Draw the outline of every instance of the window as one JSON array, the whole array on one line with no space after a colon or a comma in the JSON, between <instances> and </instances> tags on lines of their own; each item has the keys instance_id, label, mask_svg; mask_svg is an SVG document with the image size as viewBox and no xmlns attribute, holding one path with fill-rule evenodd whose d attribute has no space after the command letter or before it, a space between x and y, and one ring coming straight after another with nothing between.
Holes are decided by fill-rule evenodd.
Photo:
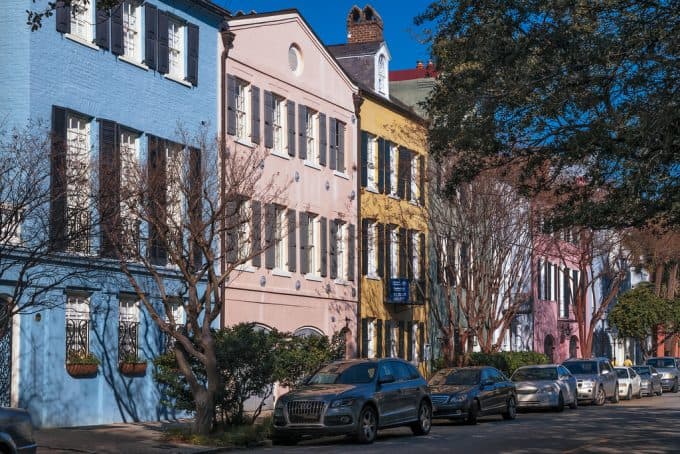
<instances>
[{"instance_id":1,"label":"window","mask_svg":"<svg viewBox=\"0 0 680 454\"><path fill-rule=\"evenodd\" d=\"M122 4L123 12L123 55L135 61L140 61L141 59L140 32L140 24L141 22L139 16L140 6L134 1L127 0Z\"/></svg>"},{"instance_id":2,"label":"window","mask_svg":"<svg viewBox=\"0 0 680 454\"><path fill-rule=\"evenodd\" d=\"M88 253L90 249L90 232L91 222L89 206L90 188L90 121L83 117L72 114L67 114L67 132L66 136L67 148L66 170L68 202L67 213L67 230L66 234L69 241L69 252Z\"/></svg>"},{"instance_id":3,"label":"window","mask_svg":"<svg viewBox=\"0 0 680 454\"><path fill-rule=\"evenodd\" d=\"M338 171L339 172L345 172L345 167L344 146L345 124L335 119L330 119L331 124L329 137L330 155L330 168Z\"/></svg>"},{"instance_id":4,"label":"window","mask_svg":"<svg viewBox=\"0 0 680 454\"><path fill-rule=\"evenodd\" d=\"M387 84L386 80L387 68L387 60L385 55L380 55L378 59L377 84L377 92L384 95L387 94Z\"/></svg>"},{"instance_id":5,"label":"window","mask_svg":"<svg viewBox=\"0 0 680 454\"><path fill-rule=\"evenodd\" d=\"M77 5L73 4L71 6L72 10L71 23L71 33L89 42L91 42L93 38L92 34L93 32L93 8L92 8L94 1L91 1L86 4L79 1Z\"/></svg>"},{"instance_id":6,"label":"window","mask_svg":"<svg viewBox=\"0 0 680 454\"><path fill-rule=\"evenodd\" d=\"M367 328L368 328L367 337L368 342L367 349L366 358L372 358L376 357L376 350L375 327L375 321L368 321Z\"/></svg>"},{"instance_id":7,"label":"window","mask_svg":"<svg viewBox=\"0 0 680 454\"><path fill-rule=\"evenodd\" d=\"M172 324L171 329L178 331L183 331L186 322L185 315L185 311L181 299L177 298L176 300L172 300L167 303L170 307L170 312L172 316L172 320L167 312L165 318L167 323ZM166 333L165 346L165 351L173 350L175 342L174 338L170 335Z\"/></svg>"},{"instance_id":8,"label":"window","mask_svg":"<svg viewBox=\"0 0 680 454\"><path fill-rule=\"evenodd\" d=\"M313 163L317 164L319 159L318 154L318 117L318 113L308 108L306 110L306 131L305 129L306 144L307 160Z\"/></svg>"},{"instance_id":9,"label":"window","mask_svg":"<svg viewBox=\"0 0 680 454\"><path fill-rule=\"evenodd\" d=\"M284 121L286 117L284 112L285 106L285 101L283 98L273 95L273 120L272 124L273 130L273 148L275 151L282 152L285 148L285 136Z\"/></svg>"},{"instance_id":10,"label":"window","mask_svg":"<svg viewBox=\"0 0 680 454\"><path fill-rule=\"evenodd\" d=\"M421 279L421 274L420 263L421 265L420 254L421 249L420 246L420 236L419 232L415 231L411 232L412 252L412 263L413 279L417 281Z\"/></svg>"},{"instance_id":11,"label":"window","mask_svg":"<svg viewBox=\"0 0 680 454\"><path fill-rule=\"evenodd\" d=\"M410 357L414 363L418 363L419 360L418 355L417 341L418 337L418 323L413 323L411 330L412 335L411 336L411 343L409 347L411 351Z\"/></svg>"},{"instance_id":12,"label":"window","mask_svg":"<svg viewBox=\"0 0 680 454\"><path fill-rule=\"evenodd\" d=\"M308 268L310 274L318 276L320 273L320 252L317 246L320 236L320 224L315 214L309 213L307 215L307 241L305 253L307 254Z\"/></svg>"},{"instance_id":13,"label":"window","mask_svg":"<svg viewBox=\"0 0 680 454\"><path fill-rule=\"evenodd\" d=\"M411 191L410 189L411 202L418 202L420 196L419 179L419 170L420 172L419 163L419 157L416 153L412 153L410 165L411 165L411 181L410 179Z\"/></svg>"},{"instance_id":14,"label":"window","mask_svg":"<svg viewBox=\"0 0 680 454\"><path fill-rule=\"evenodd\" d=\"M377 144L376 137L369 134L367 141L367 187L372 190L377 191L377 182L376 173L378 169L377 148Z\"/></svg>"},{"instance_id":15,"label":"window","mask_svg":"<svg viewBox=\"0 0 680 454\"><path fill-rule=\"evenodd\" d=\"M139 134L121 128L120 139L121 181L121 208L122 238L125 242L124 249L129 255L134 256L138 255L139 251L138 247L140 234L139 229L140 224L137 211L141 201L135 189L138 188L139 170L138 166L139 160Z\"/></svg>"},{"instance_id":16,"label":"window","mask_svg":"<svg viewBox=\"0 0 680 454\"><path fill-rule=\"evenodd\" d=\"M21 241L21 225L23 218L23 212L22 208L7 203L5 204L0 204L0 244L5 245L18 245Z\"/></svg>"},{"instance_id":17,"label":"window","mask_svg":"<svg viewBox=\"0 0 680 454\"><path fill-rule=\"evenodd\" d=\"M119 362L138 362L139 360L139 310L139 303L134 299L123 299L119 301L119 325L118 348L118 358Z\"/></svg>"},{"instance_id":18,"label":"window","mask_svg":"<svg viewBox=\"0 0 680 454\"><path fill-rule=\"evenodd\" d=\"M238 216L239 220L239 224L237 228L238 259L240 263L244 261L250 256L251 252L250 243L251 243L250 232L250 221L252 218L250 203L248 200L245 200L240 203Z\"/></svg>"},{"instance_id":19,"label":"window","mask_svg":"<svg viewBox=\"0 0 680 454\"><path fill-rule=\"evenodd\" d=\"M389 151L390 171L390 176L389 174L390 182L390 195L397 197L398 185L398 150L397 146L392 144Z\"/></svg>"},{"instance_id":20,"label":"window","mask_svg":"<svg viewBox=\"0 0 680 454\"><path fill-rule=\"evenodd\" d=\"M346 225L337 221L337 231L336 235L335 240L337 271L337 275L338 279L344 280L347 275L347 266L345 254L345 242L347 238L346 231Z\"/></svg>"},{"instance_id":21,"label":"window","mask_svg":"<svg viewBox=\"0 0 680 454\"><path fill-rule=\"evenodd\" d=\"M238 80L236 81L235 102L236 126L236 138L242 140L250 142L250 131L248 118L249 108L249 87L247 83Z\"/></svg>"},{"instance_id":22,"label":"window","mask_svg":"<svg viewBox=\"0 0 680 454\"><path fill-rule=\"evenodd\" d=\"M89 354L89 335L90 305L89 296L77 294L72 294L67 296L67 300L65 310L66 332L66 361L71 362L78 358L83 358Z\"/></svg>"},{"instance_id":23,"label":"window","mask_svg":"<svg viewBox=\"0 0 680 454\"><path fill-rule=\"evenodd\" d=\"M275 269L284 270L287 268L287 223L286 210L282 207L276 205L275 212Z\"/></svg>"},{"instance_id":24,"label":"window","mask_svg":"<svg viewBox=\"0 0 680 454\"><path fill-rule=\"evenodd\" d=\"M185 74L184 65L184 25L179 20L169 17L168 20L168 31L169 75L183 80Z\"/></svg>"},{"instance_id":25,"label":"window","mask_svg":"<svg viewBox=\"0 0 680 454\"><path fill-rule=\"evenodd\" d=\"M390 264L389 277L394 278L399 277L399 262L398 264L399 256L399 240L398 231L396 227L392 227L390 230Z\"/></svg>"},{"instance_id":26,"label":"window","mask_svg":"<svg viewBox=\"0 0 680 454\"><path fill-rule=\"evenodd\" d=\"M367 276L377 278L377 264L378 260L377 241L378 237L377 230L377 225L375 222L368 224L367 239Z\"/></svg>"},{"instance_id":27,"label":"window","mask_svg":"<svg viewBox=\"0 0 680 454\"><path fill-rule=\"evenodd\" d=\"M388 348L389 357L397 357L398 353L398 347L399 331L398 326L395 321L393 323L390 329L389 350Z\"/></svg>"},{"instance_id":28,"label":"window","mask_svg":"<svg viewBox=\"0 0 680 454\"><path fill-rule=\"evenodd\" d=\"M165 142L166 162L166 176L167 180L166 199L166 207L168 227L171 231L170 235L174 237L175 244L179 245L181 241L182 223L182 206L183 198L182 183L184 180L182 173L183 169L182 163L183 155L183 149L182 145L167 141Z\"/></svg>"}]
</instances>

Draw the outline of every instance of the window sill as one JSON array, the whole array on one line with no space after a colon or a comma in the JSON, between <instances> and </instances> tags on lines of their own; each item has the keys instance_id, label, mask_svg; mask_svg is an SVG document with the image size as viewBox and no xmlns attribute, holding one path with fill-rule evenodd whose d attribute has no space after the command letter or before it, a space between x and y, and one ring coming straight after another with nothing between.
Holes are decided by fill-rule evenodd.
<instances>
[{"instance_id":1,"label":"window sill","mask_svg":"<svg viewBox=\"0 0 680 454\"><path fill-rule=\"evenodd\" d=\"M308 167L318 170L321 170L321 166L318 164L312 161L305 160L304 163L305 166Z\"/></svg>"},{"instance_id":2,"label":"window sill","mask_svg":"<svg viewBox=\"0 0 680 454\"><path fill-rule=\"evenodd\" d=\"M271 155L281 158L281 159L290 160L291 158L288 154L277 150L272 150L271 153Z\"/></svg>"},{"instance_id":3,"label":"window sill","mask_svg":"<svg viewBox=\"0 0 680 454\"><path fill-rule=\"evenodd\" d=\"M365 276L366 278L366 279L370 280L381 281L382 279L381 277L376 274L369 274Z\"/></svg>"},{"instance_id":4,"label":"window sill","mask_svg":"<svg viewBox=\"0 0 680 454\"><path fill-rule=\"evenodd\" d=\"M255 148L255 144L248 140L241 138L235 138L235 142L246 147L253 149Z\"/></svg>"},{"instance_id":5,"label":"window sill","mask_svg":"<svg viewBox=\"0 0 680 454\"><path fill-rule=\"evenodd\" d=\"M313 274L308 273L304 276L306 280L318 282L322 282L323 280L323 278L321 276Z\"/></svg>"},{"instance_id":6,"label":"window sill","mask_svg":"<svg viewBox=\"0 0 680 454\"><path fill-rule=\"evenodd\" d=\"M421 206L420 202L417 200L410 200L409 203L410 205L417 206L417 207Z\"/></svg>"},{"instance_id":7,"label":"window sill","mask_svg":"<svg viewBox=\"0 0 680 454\"><path fill-rule=\"evenodd\" d=\"M118 59L133 66L140 68L146 71L149 71L149 67L144 64L144 63L137 61L134 60L128 57L121 55L122 56L118 56Z\"/></svg>"},{"instance_id":8,"label":"window sill","mask_svg":"<svg viewBox=\"0 0 680 454\"><path fill-rule=\"evenodd\" d=\"M68 33L65 33L64 36L66 38L84 46L90 48L94 50L99 51L100 49L97 45L80 36Z\"/></svg>"},{"instance_id":9,"label":"window sill","mask_svg":"<svg viewBox=\"0 0 680 454\"><path fill-rule=\"evenodd\" d=\"M398 195L394 194L390 193L392 194L388 194L388 197L392 199L398 200L402 200L401 199Z\"/></svg>"},{"instance_id":10,"label":"window sill","mask_svg":"<svg viewBox=\"0 0 680 454\"><path fill-rule=\"evenodd\" d=\"M240 264L242 265L237 265L234 269L241 272L245 272L252 273L256 272L256 268L253 267L249 264Z\"/></svg>"},{"instance_id":11,"label":"window sill","mask_svg":"<svg viewBox=\"0 0 680 454\"><path fill-rule=\"evenodd\" d=\"M288 271L280 269L273 269L272 271L272 275L274 276L290 278L292 277L292 273Z\"/></svg>"},{"instance_id":12,"label":"window sill","mask_svg":"<svg viewBox=\"0 0 680 454\"><path fill-rule=\"evenodd\" d=\"M375 193L373 194L378 194L380 193L377 188L369 186L366 186L364 189L368 192Z\"/></svg>"},{"instance_id":13,"label":"window sill","mask_svg":"<svg viewBox=\"0 0 680 454\"><path fill-rule=\"evenodd\" d=\"M337 285L347 286L350 285L350 282L346 280L340 279L335 279L334 282Z\"/></svg>"},{"instance_id":14,"label":"window sill","mask_svg":"<svg viewBox=\"0 0 680 454\"><path fill-rule=\"evenodd\" d=\"M338 170L334 170L333 173L333 175L337 176L344 179L348 180L351 178L346 173L337 171Z\"/></svg>"},{"instance_id":15,"label":"window sill","mask_svg":"<svg viewBox=\"0 0 680 454\"><path fill-rule=\"evenodd\" d=\"M172 81L189 88L193 88L192 84L184 80L178 78L174 76L165 73L164 78L165 78Z\"/></svg>"}]
</instances>

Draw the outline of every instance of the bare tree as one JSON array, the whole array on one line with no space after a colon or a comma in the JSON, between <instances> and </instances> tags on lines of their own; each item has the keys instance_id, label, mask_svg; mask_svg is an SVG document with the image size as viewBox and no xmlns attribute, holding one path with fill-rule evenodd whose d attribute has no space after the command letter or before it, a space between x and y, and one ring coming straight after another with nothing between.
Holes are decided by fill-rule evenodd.
<instances>
[{"instance_id":1,"label":"bare tree","mask_svg":"<svg viewBox=\"0 0 680 454\"><path fill-rule=\"evenodd\" d=\"M154 138L150 138L147 164L137 162L134 157L121 154L120 159L102 163L99 170L107 175L100 181L113 181L120 193L100 187L100 206L105 243L120 262L121 268L143 306L157 325L175 344L174 350L180 373L186 377L195 403L195 432L206 433L212 429L215 416L215 393L222 384L217 365L213 329L224 308L225 288L239 271L239 266L260 255L268 245L263 244L260 232L262 212L260 207L279 198L289 183L274 174L263 174L265 154L261 149L240 153L216 144L203 130L193 136L181 131L182 141L197 146L185 146ZM199 361L205 368L206 380L201 380L191 368L191 360ZM140 246L136 238L147 232L148 241ZM162 310L154 303L152 295L159 297L162 303ZM185 320L176 319L179 308L185 315Z\"/></svg>"},{"instance_id":2,"label":"bare tree","mask_svg":"<svg viewBox=\"0 0 680 454\"><path fill-rule=\"evenodd\" d=\"M431 311L435 323L444 340L444 351L447 362L454 363L456 355L470 353L475 339L483 352L497 352L512 323L523 304L530 279L532 241L530 231L528 203L508 183L493 173L485 173L469 183L459 186L451 197L447 191L432 190L428 208L431 242L437 257L437 266L430 275L439 293L438 301L433 301ZM437 167L432 174L440 175L446 171Z\"/></svg>"}]
</instances>

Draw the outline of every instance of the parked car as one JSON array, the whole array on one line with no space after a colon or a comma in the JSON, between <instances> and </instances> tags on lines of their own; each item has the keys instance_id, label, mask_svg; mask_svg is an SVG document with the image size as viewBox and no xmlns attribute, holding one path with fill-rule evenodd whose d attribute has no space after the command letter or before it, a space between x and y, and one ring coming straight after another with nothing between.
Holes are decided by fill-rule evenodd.
<instances>
[{"instance_id":1,"label":"parked car","mask_svg":"<svg viewBox=\"0 0 680 454\"><path fill-rule=\"evenodd\" d=\"M669 391L675 393L679 390L680 372L677 367L680 367L680 363L675 357L653 357L646 360L646 364L655 367L660 374L661 372L661 380L663 391Z\"/></svg>"},{"instance_id":2,"label":"parked car","mask_svg":"<svg viewBox=\"0 0 680 454\"><path fill-rule=\"evenodd\" d=\"M661 375L654 367L645 365L631 367L640 375L641 381L641 389L643 395L652 396L655 394L661 397L663 390L661 383Z\"/></svg>"},{"instance_id":3,"label":"parked car","mask_svg":"<svg viewBox=\"0 0 680 454\"><path fill-rule=\"evenodd\" d=\"M463 420L469 424L476 424L478 417L496 414L501 414L504 419L510 420L516 418L517 398L515 384L511 381L500 371L492 367L468 367L464 368L448 368L439 370L429 381L433 404L434 418L443 418L455 420Z\"/></svg>"},{"instance_id":4,"label":"parked car","mask_svg":"<svg viewBox=\"0 0 680 454\"><path fill-rule=\"evenodd\" d=\"M512 375L511 380L515 383L519 409L530 408L549 408L558 411L562 411L566 403L573 409L578 407L577 384L576 378L564 366L552 364L548 365L525 366L518 368Z\"/></svg>"},{"instance_id":5,"label":"parked car","mask_svg":"<svg viewBox=\"0 0 680 454\"><path fill-rule=\"evenodd\" d=\"M376 360L354 360L338 361L322 367L299 388L280 397L275 404L273 442L283 444L295 444L302 436L353 435L359 442L370 443L374 441L379 429L400 426L409 426L415 435L424 435L430 432L432 417L432 405L426 381L413 365L400 359L387 358Z\"/></svg>"},{"instance_id":6,"label":"parked car","mask_svg":"<svg viewBox=\"0 0 680 454\"><path fill-rule=\"evenodd\" d=\"M626 400L632 400L633 396L640 398L642 397L641 378L631 367L616 367L615 369L618 379L619 384L618 389L619 397L623 398Z\"/></svg>"},{"instance_id":7,"label":"parked car","mask_svg":"<svg viewBox=\"0 0 680 454\"><path fill-rule=\"evenodd\" d=\"M607 358L591 358L587 359L570 359L561 364L566 367L577 380L577 389L578 399L590 401L596 405L604 405L606 399L610 399L614 403L618 403L619 401L617 376Z\"/></svg>"},{"instance_id":8,"label":"parked car","mask_svg":"<svg viewBox=\"0 0 680 454\"><path fill-rule=\"evenodd\" d=\"M33 433L33 426L30 415L26 410L14 408L0 407L0 453L6 454L25 453L35 453L37 449Z\"/></svg>"}]
</instances>

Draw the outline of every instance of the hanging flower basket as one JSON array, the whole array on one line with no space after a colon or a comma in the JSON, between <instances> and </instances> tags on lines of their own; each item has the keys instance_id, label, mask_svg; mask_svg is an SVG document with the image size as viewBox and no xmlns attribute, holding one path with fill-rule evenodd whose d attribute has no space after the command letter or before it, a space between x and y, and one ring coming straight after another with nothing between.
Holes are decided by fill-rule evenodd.
<instances>
[{"instance_id":1,"label":"hanging flower basket","mask_svg":"<svg viewBox=\"0 0 680 454\"><path fill-rule=\"evenodd\" d=\"M66 364L66 369L69 374L70 375L75 378L89 378L93 377L97 375L98 368L98 364Z\"/></svg>"},{"instance_id":2,"label":"hanging flower basket","mask_svg":"<svg viewBox=\"0 0 680 454\"><path fill-rule=\"evenodd\" d=\"M147 367L147 362L119 362L119 370L122 374L130 376L141 376L145 375Z\"/></svg>"}]
</instances>

